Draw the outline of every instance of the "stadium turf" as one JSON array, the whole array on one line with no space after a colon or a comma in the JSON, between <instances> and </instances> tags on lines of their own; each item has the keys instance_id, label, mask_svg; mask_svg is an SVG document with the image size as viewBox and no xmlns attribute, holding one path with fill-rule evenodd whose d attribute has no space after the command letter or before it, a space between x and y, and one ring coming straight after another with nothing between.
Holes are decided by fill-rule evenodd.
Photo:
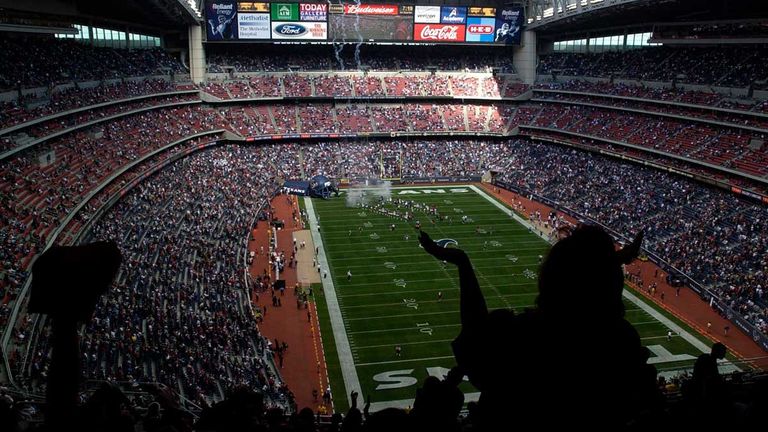
<instances>
[{"instance_id":1,"label":"stadium turf","mask_svg":"<svg viewBox=\"0 0 768 432\"><path fill-rule=\"evenodd\" d=\"M458 276L454 266L446 265L426 254L419 246L414 223L348 204L345 192L339 197L313 202L330 268L328 277L332 278L363 394L371 396L374 402L400 401L401 406L414 397L417 386L428 374L440 374L455 364L449 343L459 332ZM511 308L518 311L534 304L537 288L536 276L540 259L548 250L549 244L473 190L465 187L421 188L393 188L390 196L437 207L440 214L450 216L451 221L435 221L423 211L415 210L414 217L434 240L452 239L470 255L489 308ZM644 342L654 353L652 360L659 369L687 367L701 351L676 333L668 340L668 327L635 304L626 301L627 319L635 325ZM339 369L327 320L323 332L329 368L335 372ZM331 378L337 400L343 389L337 372ZM476 392L466 382L461 389L466 393ZM373 193L367 192L369 203L376 202ZM395 346L401 346L401 355L396 354ZM586 332L584 338L600 336ZM394 211L394 206L387 204L383 207Z\"/></svg>"}]
</instances>

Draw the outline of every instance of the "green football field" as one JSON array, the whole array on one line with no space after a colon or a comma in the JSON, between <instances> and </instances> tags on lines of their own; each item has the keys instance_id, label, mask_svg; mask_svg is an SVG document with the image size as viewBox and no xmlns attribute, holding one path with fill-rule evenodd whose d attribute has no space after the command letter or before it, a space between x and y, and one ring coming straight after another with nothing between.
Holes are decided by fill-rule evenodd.
<instances>
[{"instance_id":1,"label":"green football field","mask_svg":"<svg viewBox=\"0 0 768 432\"><path fill-rule=\"evenodd\" d=\"M449 344L459 331L459 292L457 272L452 265L447 266L425 253L418 244L414 223L349 204L344 192L340 197L305 202L314 235L322 238L321 266L327 259L329 273L318 296L324 344L335 400L358 385L363 395L371 396L376 408L409 405L420 382L430 374L440 376L455 364ZM549 244L512 216L510 210L474 186L392 188L391 197L435 206L441 215L449 215L452 220L432 223L426 212L414 209L414 217L434 240L450 239L467 252L472 260L489 308L510 308L518 311L534 305L537 289L537 275L540 256L546 256ZM693 337L688 329L633 297L625 300L628 320L632 322L655 357L651 361L661 370L690 366L707 345ZM469 383L462 388L470 401L477 395ZM365 199L375 203L374 192L368 191ZM396 210L392 204L383 204L385 210ZM666 335L670 328L675 333L670 341ZM395 346L402 347L400 357L395 352Z\"/></svg>"}]
</instances>

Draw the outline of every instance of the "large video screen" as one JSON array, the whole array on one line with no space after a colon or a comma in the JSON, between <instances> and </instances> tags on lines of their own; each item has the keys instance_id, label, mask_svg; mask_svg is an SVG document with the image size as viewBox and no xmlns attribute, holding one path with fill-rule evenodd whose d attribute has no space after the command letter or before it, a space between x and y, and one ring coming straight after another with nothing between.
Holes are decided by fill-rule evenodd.
<instances>
[{"instance_id":1,"label":"large video screen","mask_svg":"<svg viewBox=\"0 0 768 432\"><path fill-rule=\"evenodd\" d=\"M409 41L413 39L413 6L407 5L365 4L358 5L354 4L331 4L329 18L330 36L334 41L349 42L402 41Z\"/></svg>"},{"instance_id":2,"label":"large video screen","mask_svg":"<svg viewBox=\"0 0 768 432\"><path fill-rule=\"evenodd\" d=\"M441 6L318 2L246 2L234 0L206 0L205 6L207 42L271 42L356 43L461 44L496 45L520 44L524 15L521 7Z\"/></svg>"}]
</instances>

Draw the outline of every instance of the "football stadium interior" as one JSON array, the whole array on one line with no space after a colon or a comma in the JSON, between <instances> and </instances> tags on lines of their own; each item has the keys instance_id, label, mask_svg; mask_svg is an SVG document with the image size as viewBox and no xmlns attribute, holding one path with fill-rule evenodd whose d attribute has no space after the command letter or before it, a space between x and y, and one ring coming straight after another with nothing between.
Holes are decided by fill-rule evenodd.
<instances>
[{"instance_id":1,"label":"football stadium interior","mask_svg":"<svg viewBox=\"0 0 768 432\"><path fill-rule=\"evenodd\" d=\"M614 430L765 428L768 402L768 2L760 0L0 0L0 431L494 431L512 429L593 427Z\"/></svg>"}]
</instances>

